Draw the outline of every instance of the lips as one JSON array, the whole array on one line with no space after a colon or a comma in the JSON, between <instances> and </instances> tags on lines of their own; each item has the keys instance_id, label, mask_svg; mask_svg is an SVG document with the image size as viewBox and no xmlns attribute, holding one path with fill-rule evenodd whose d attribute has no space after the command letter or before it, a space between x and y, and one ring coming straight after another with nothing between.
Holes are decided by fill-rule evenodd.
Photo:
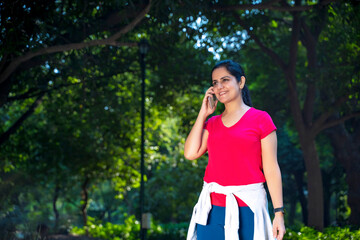
<instances>
[{"instance_id":1,"label":"lips","mask_svg":"<svg viewBox=\"0 0 360 240\"><path fill-rule=\"evenodd\" d=\"M228 92L221 92L220 91L219 96L221 96L227 93Z\"/></svg>"}]
</instances>

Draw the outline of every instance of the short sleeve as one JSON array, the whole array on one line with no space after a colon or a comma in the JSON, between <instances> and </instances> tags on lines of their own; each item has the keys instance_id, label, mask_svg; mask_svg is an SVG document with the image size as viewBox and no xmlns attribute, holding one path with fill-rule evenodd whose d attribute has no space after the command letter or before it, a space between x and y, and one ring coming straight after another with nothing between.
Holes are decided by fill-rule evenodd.
<instances>
[{"instance_id":1,"label":"short sleeve","mask_svg":"<svg viewBox=\"0 0 360 240\"><path fill-rule=\"evenodd\" d=\"M267 112L263 111L263 113L261 117L260 118L260 124L259 122L260 129L261 139L265 138L267 136L272 132L277 129L271 117Z\"/></svg>"},{"instance_id":2,"label":"short sleeve","mask_svg":"<svg viewBox=\"0 0 360 240\"><path fill-rule=\"evenodd\" d=\"M208 119L204 124L203 130L204 129L208 130L209 133L211 130L212 123L214 119L214 117L212 117Z\"/></svg>"},{"instance_id":3,"label":"short sleeve","mask_svg":"<svg viewBox=\"0 0 360 240\"><path fill-rule=\"evenodd\" d=\"M209 120L207 120L204 124L203 130L204 129L205 129L209 131Z\"/></svg>"}]
</instances>

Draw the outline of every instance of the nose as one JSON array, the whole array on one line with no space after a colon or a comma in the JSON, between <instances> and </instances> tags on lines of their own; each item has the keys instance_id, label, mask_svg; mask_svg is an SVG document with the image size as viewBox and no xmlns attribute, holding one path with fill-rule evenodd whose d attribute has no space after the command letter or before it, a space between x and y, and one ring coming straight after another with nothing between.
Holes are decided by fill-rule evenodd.
<instances>
[{"instance_id":1,"label":"nose","mask_svg":"<svg viewBox=\"0 0 360 240\"><path fill-rule=\"evenodd\" d=\"M218 82L216 85L217 88L219 89L223 88L223 87L222 83Z\"/></svg>"}]
</instances>

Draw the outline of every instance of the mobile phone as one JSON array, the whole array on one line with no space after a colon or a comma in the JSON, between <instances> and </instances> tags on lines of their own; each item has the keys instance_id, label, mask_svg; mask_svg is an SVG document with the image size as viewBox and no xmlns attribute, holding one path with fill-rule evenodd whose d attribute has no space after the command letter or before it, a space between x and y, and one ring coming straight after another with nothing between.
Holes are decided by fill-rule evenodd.
<instances>
[{"instance_id":1,"label":"mobile phone","mask_svg":"<svg viewBox=\"0 0 360 240\"><path fill-rule=\"evenodd\" d=\"M213 97L208 96L210 97L208 97L208 101L210 105L211 110L212 109L216 106L215 105L216 98L214 94L213 93Z\"/></svg>"}]
</instances>

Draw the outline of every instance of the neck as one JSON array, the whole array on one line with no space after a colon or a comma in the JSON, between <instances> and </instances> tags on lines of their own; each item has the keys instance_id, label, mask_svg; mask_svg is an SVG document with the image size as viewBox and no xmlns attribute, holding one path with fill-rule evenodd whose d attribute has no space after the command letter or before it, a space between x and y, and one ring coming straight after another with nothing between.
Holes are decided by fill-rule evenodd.
<instances>
[{"instance_id":1,"label":"neck","mask_svg":"<svg viewBox=\"0 0 360 240\"><path fill-rule=\"evenodd\" d=\"M225 104L225 108L224 113L225 115L230 114L241 111L243 111L249 108L243 101L241 97L233 101L229 102Z\"/></svg>"}]
</instances>

